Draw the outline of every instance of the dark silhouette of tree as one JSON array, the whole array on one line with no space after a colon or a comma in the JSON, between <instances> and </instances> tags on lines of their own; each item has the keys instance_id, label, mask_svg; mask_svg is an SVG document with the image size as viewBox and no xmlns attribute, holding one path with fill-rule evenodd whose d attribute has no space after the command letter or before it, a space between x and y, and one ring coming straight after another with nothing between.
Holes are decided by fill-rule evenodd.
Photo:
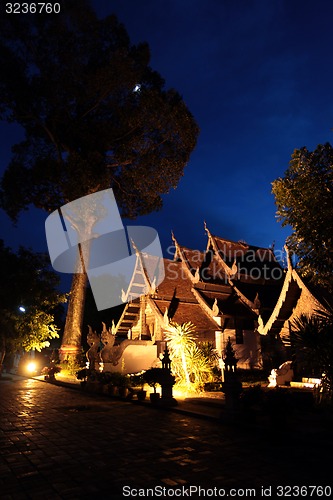
<instances>
[{"instance_id":1,"label":"dark silhouette of tree","mask_svg":"<svg viewBox=\"0 0 333 500\"><path fill-rule=\"evenodd\" d=\"M59 312L59 308L65 300L65 296L57 291L59 280L57 275L51 270L48 257L43 254L36 254L22 247L15 253L0 240L0 272L1 276L0 287L0 375L3 361L7 352L11 352L35 349L39 350L48 346L50 339L58 337L58 326L55 321L55 316Z\"/></svg>"},{"instance_id":2,"label":"dark silhouette of tree","mask_svg":"<svg viewBox=\"0 0 333 500\"><path fill-rule=\"evenodd\" d=\"M287 239L287 247L298 256L298 266L302 275L308 277L315 283L324 285L331 289L333 288L333 191L333 149L331 144L320 145L312 152L308 151L305 147L294 152L290 164L283 177L277 179L272 183L277 209L277 215L283 226L291 225L293 232Z\"/></svg>"},{"instance_id":3,"label":"dark silhouette of tree","mask_svg":"<svg viewBox=\"0 0 333 500\"><path fill-rule=\"evenodd\" d=\"M162 195L177 186L197 140L198 128L195 121L178 92L172 89L166 90L161 76L149 67L149 49L146 43L131 45L127 32L114 15L99 19L86 0L65 0L60 14L16 15L2 16L0 22L0 118L21 125L25 132L25 139L14 146L12 158L2 179L1 205L13 220L31 204L50 212L73 200L112 187L122 216L132 218L159 209L162 205ZM77 350L80 345L86 283L86 275L77 273L73 278L63 343Z\"/></svg>"}]
</instances>

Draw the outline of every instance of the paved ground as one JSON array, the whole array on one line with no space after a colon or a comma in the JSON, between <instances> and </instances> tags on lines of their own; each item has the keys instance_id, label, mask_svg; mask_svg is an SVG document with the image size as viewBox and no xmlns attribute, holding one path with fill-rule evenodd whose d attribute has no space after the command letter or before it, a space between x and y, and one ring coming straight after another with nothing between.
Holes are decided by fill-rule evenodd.
<instances>
[{"instance_id":1,"label":"paved ground","mask_svg":"<svg viewBox=\"0 0 333 500\"><path fill-rule=\"evenodd\" d=\"M195 413L200 404L184 403L172 411L155 409L150 406L90 395L79 391L34 380L15 377L11 380L0 380L0 500L41 499L115 499L136 497L160 497L165 493L164 498L177 496L197 498L227 495L237 497L252 496L286 496L287 490L277 490L277 485L326 486L332 483L331 458L333 426L329 418L300 416L283 427L266 421L251 426L245 421L237 422L227 418L222 407L207 411L208 418L197 417ZM255 488L251 495L247 488ZM267 488L264 495L261 487Z\"/></svg>"}]
</instances>

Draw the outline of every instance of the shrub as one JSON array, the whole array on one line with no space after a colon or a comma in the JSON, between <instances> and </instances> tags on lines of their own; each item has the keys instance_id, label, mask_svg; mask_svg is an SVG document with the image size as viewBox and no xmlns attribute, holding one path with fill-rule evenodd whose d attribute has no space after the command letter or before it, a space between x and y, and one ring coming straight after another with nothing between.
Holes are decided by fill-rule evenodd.
<instances>
[{"instance_id":1,"label":"shrub","mask_svg":"<svg viewBox=\"0 0 333 500\"><path fill-rule=\"evenodd\" d=\"M61 371L61 367L57 365L52 365L48 367L44 367L41 372L45 377L48 377L48 379L54 379L56 373L60 373Z\"/></svg>"},{"instance_id":2,"label":"shrub","mask_svg":"<svg viewBox=\"0 0 333 500\"><path fill-rule=\"evenodd\" d=\"M261 369L237 369L237 373L238 377L242 383L247 383L252 385L257 384L260 382L267 382L268 378L268 375L266 371Z\"/></svg>"},{"instance_id":3,"label":"shrub","mask_svg":"<svg viewBox=\"0 0 333 500\"><path fill-rule=\"evenodd\" d=\"M89 370L86 368L82 368L76 372L76 378L79 380L86 381L88 377L89 373Z\"/></svg>"},{"instance_id":4,"label":"shrub","mask_svg":"<svg viewBox=\"0 0 333 500\"><path fill-rule=\"evenodd\" d=\"M160 384L161 376L159 372L163 369L161 368L150 368L143 374L143 378L145 382L147 382L150 387L153 387L154 391L155 393L156 391L156 386Z\"/></svg>"},{"instance_id":5,"label":"shrub","mask_svg":"<svg viewBox=\"0 0 333 500\"><path fill-rule=\"evenodd\" d=\"M102 372L98 373L97 378L98 382L99 382L104 385L110 385L118 387L128 387L129 385L129 377L120 373L121 372L111 372L105 371L107 372Z\"/></svg>"},{"instance_id":6,"label":"shrub","mask_svg":"<svg viewBox=\"0 0 333 500\"><path fill-rule=\"evenodd\" d=\"M173 385L175 381L175 376L171 375L169 371L163 368L150 368L143 374L143 378L145 382L147 382L150 386L154 388L154 392L156 392L156 386L159 385L167 384L171 384Z\"/></svg>"}]
</instances>

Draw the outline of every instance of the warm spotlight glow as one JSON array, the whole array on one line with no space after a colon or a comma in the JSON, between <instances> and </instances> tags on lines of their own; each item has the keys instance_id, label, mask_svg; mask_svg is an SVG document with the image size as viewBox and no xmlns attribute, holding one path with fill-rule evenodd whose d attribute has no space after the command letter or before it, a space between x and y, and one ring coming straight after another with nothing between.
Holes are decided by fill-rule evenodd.
<instances>
[{"instance_id":1,"label":"warm spotlight glow","mask_svg":"<svg viewBox=\"0 0 333 500\"><path fill-rule=\"evenodd\" d=\"M35 372L37 368L37 364L34 362L29 362L26 367L26 368L29 373L33 373Z\"/></svg>"}]
</instances>

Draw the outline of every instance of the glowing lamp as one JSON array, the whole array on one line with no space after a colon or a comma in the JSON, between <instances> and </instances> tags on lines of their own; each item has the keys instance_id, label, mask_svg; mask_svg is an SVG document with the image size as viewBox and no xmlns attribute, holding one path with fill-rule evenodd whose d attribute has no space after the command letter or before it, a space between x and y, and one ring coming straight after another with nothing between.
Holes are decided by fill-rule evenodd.
<instances>
[{"instance_id":1,"label":"glowing lamp","mask_svg":"<svg viewBox=\"0 0 333 500\"><path fill-rule=\"evenodd\" d=\"M36 362L29 362L26 367L26 370L30 373L34 373L36 371L37 367L37 366Z\"/></svg>"}]
</instances>

